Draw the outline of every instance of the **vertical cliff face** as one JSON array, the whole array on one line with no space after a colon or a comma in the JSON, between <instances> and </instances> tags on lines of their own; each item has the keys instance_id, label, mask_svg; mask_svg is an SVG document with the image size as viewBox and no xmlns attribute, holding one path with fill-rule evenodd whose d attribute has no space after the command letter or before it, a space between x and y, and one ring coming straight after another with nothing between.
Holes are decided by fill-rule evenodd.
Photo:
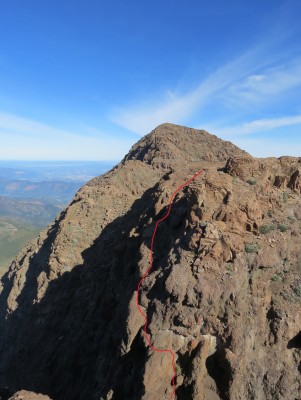
<instances>
[{"instance_id":1,"label":"vertical cliff face","mask_svg":"<svg viewBox=\"0 0 301 400\"><path fill-rule=\"evenodd\" d=\"M138 282L149 266L150 242L156 220L166 213L170 196L177 187L202 168L204 173L176 195L170 217L159 227L154 250L154 266L141 289L140 302L148 317L148 329L153 345L158 348L171 348L175 352L177 369L177 399L300 399L301 347L300 331L301 277L300 231L301 209L299 173L300 158L255 159L229 142L225 142L206 132L167 124L157 128L135 145L121 163L108 173L91 181L80 190L70 205L38 239L27 246L14 262L1 282L0 305L0 386L8 386L14 391L25 389L49 395L53 400L73 399L156 400L171 395L171 361L168 355L155 353L148 348L142 328L144 322L135 305L135 296Z\"/></svg>"}]
</instances>

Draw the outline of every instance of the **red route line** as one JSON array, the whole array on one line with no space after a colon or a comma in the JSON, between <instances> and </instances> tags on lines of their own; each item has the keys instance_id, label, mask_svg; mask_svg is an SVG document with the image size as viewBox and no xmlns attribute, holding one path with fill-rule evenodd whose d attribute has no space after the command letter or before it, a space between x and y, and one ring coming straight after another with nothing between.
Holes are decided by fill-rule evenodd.
<instances>
[{"instance_id":1,"label":"red route line","mask_svg":"<svg viewBox=\"0 0 301 400\"><path fill-rule=\"evenodd\" d=\"M142 283L148 275L151 270L153 266L153 253L154 241L157 231L158 225L166 219L167 219L170 213L172 206L173 199L180 190L189 184L204 171L202 170L198 171L193 177L177 188L170 198L169 207L167 212L165 216L156 222L154 230L152 237L151 244L149 260L150 260L150 264L148 269L139 282L137 289L136 298L136 305L140 314L142 315L145 321L144 328L144 332L145 338L149 346L154 352L163 353L167 353L171 354L172 358L172 363L173 375L172 380L173 392L171 396L171 400L175 397L176 387L175 379L177 374L175 367L175 355L173 351L169 349L158 349L153 346L146 330L148 323L147 316L144 314L139 305L139 294L140 288Z\"/></svg>"}]
</instances>

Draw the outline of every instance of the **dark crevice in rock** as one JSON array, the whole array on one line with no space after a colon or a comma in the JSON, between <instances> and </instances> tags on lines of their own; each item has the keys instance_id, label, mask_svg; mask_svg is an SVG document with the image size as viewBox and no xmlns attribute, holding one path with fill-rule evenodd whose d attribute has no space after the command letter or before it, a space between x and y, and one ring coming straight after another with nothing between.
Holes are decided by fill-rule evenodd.
<instances>
[{"instance_id":1,"label":"dark crevice in rock","mask_svg":"<svg viewBox=\"0 0 301 400\"><path fill-rule=\"evenodd\" d=\"M215 381L217 389L218 389L219 395L222 400L230 400L229 394L229 390L231 377L230 367L226 358L226 354L224 349L218 349L217 351L206 359L206 366L209 376Z\"/></svg>"},{"instance_id":2,"label":"dark crevice in rock","mask_svg":"<svg viewBox=\"0 0 301 400\"><path fill-rule=\"evenodd\" d=\"M301 349L301 330L297 335L290 340L289 341L287 347L289 349Z\"/></svg>"},{"instance_id":3,"label":"dark crevice in rock","mask_svg":"<svg viewBox=\"0 0 301 400\"><path fill-rule=\"evenodd\" d=\"M193 398L193 385L190 383L186 383L186 379L191 377L193 371L192 364L194 358L197 351L197 348L191 351L188 351L182 354L178 352L178 358L177 363L180 367L184 374L184 382L183 384L178 386L176 391L177 399L178 400L184 400Z\"/></svg>"},{"instance_id":4,"label":"dark crevice in rock","mask_svg":"<svg viewBox=\"0 0 301 400\"><path fill-rule=\"evenodd\" d=\"M193 393L193 389L191 385L185 386L186 385L182 385L178 387L176 391L177 399L178 400L183 400L192 399Z\"/></svg>"},{"instance_id":5,"label":"dark crevice in rock","mask_svg":"<svg viewBox=\"0 0 301 400\"><path fill-rule=\"evenodd\" d=\"M131 346L130 352L125 355L121 358L119 369L116 381L118 382L113 391L114 393L112 400L125 400L123 399L140 400L145 393L143 382L143 376L145 364L147 357L147 349L140 333L138 333L135 338Z\"/></svg>"},{"instance_id":6,"label":"dark crevice in rock","mask_svg":"<svg viewBox=\"0 0 301 400\"><path fill-rule=\"evenodd\" d=\"M246 226L246 230L247 232L251 232L252 230L251 224L249 223L247 223Z\"/></svg>"},{"instance_id":7,"label":"dark crevice in rock","mask_svg":"<svg viewBox=\"0 0 301 400\"><path fill-rule=\"evenodd\" d=\"M226 195L225 195L223 199L223 203L226 205L228 204L231 196L231 192L228 191Z\"/></svg>"}]
</instances>

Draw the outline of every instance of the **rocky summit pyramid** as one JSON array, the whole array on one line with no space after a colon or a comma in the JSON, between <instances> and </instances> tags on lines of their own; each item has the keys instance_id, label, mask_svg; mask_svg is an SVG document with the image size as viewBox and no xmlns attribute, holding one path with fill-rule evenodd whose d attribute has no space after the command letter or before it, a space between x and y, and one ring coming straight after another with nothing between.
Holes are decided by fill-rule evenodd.
<instances>
[{"instance_id":1,"label":"rocky summit pyramid","mask_svg":"<svg viewBox=\"0 0 301 400\"><path fill-rule=\"evenodd\" d=\"M175 196L169 217L159 226L153 252L154 266L141 286L139 301L148 319L147 331L156 349L172 349L175 355L176 383L175 400L295 400L301 398L301 213L300 182L301 158L288 157L256 159L233 145L205 132L165 123L140 140L116 167L82 187L66 210L61 213L50 227L20 253L1 282L0 307L0 386L5 400L19 390L41 393L55 400L156 400L172 398L172 372L170 355L153 351L147 344L143 330L144 320L137 310L135 302L138 282L148 269L151 241L156 221L166 214L171 194L200 169L204 172Z\"/></svg>"}]
</instances>

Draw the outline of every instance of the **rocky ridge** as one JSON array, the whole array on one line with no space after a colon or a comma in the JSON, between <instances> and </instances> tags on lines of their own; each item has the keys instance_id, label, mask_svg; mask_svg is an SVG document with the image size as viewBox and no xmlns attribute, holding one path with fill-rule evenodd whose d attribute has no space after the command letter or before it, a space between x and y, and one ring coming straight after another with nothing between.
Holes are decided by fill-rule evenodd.
<instances>
[{"instance_id":1,"label":"rocky ridge","mask_svg":"<svg viewBox=\"0 0 301 400\"><path fill-rule=\"evenodd\" d=\"M176 400L300 399L301 347L301 254L299 249L301 226L300 171L301 158L290 157L255 159L229 142L225 142L206 132L164 123L138 142L120 164L103 176L93 179L80 190L70 205L36 241L29 244L13 262L8 273L1 279L0 308L0 386L7 386L16 391L22 389L43 393L53 399L156 400L170 395L172 373L168 356L154 353L147 348L142 331L143 320L135 308L135 293L139 279L147 269L150 243L155 221L165 214L171 193L198 170L203 169L202 175L176 196L170 217L158 230L154 255L154 269L144 282L140 302L147 312L149 323L148 329L155 347L174 349L178 371Z\"/></svg>"}]
</instances>

